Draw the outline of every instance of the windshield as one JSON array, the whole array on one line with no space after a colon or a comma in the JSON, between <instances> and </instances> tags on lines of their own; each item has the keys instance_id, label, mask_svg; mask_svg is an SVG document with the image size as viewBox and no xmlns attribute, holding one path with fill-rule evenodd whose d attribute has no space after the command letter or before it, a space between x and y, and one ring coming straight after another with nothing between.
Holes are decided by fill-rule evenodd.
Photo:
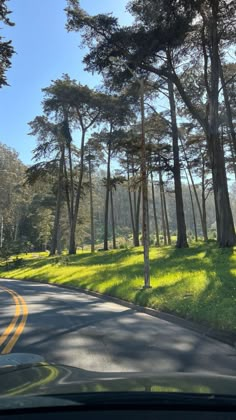
<instances>
[{"instance_id":1,"label":"windshield","mask_svg":"<svg viewBox=\"0 0 236 420\"><path fill-rule=\"evenodd\" d=\"M0 379L0 396L12 398L23 394L38 395L78 392L123 391L235 394L236 354L236 236L235 232L236 202L236 79L235 32L236 5L233 1L213 0L146 0L88 1L68 0L0 0L0 7L0 190Z\"/></svg>"}]
</instances>

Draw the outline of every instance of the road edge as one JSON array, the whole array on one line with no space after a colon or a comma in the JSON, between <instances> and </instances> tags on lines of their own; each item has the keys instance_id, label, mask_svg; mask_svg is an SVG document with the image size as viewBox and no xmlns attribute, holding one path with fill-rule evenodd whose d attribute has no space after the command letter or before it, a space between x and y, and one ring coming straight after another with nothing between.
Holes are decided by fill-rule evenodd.
<instances>
[{"instance_id":1,"label":"road edge","mask_svg":"<svg viewBox=\"0 0 236 420\"><path fill-rule=\"evenodd\" d=\"M66 285L64 284L51 283L39 280L31 279L17 279L1 278L4 280L11 280L27 282L38 283L56 287L68 290L71 290L93 296L101 299L105 301L109 301L129 308L142 313L159 318L165 321L176 324L184 328L198 333L203 336L222 342L236 348L236 334L222 331L197 323L193 321L182 318L174 314L166 312L160 311L161 310L146 307L106 294L104 294L84 288L77 286Z\"/></svg>"}]
</instances>

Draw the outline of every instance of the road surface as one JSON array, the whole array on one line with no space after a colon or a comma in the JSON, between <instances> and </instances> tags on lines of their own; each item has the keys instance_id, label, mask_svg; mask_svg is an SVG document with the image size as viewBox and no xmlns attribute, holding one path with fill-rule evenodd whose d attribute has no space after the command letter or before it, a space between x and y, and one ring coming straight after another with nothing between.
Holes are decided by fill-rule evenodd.
<instances>
[{"instance_id":1,"label":"road surface","mask_svg":"<svg viewBox=\"0 0 236 420\"><path fill-rule=\"evenodd\" d=\"M232 347L201 335L169 322L136 311L120 305L81 293L43 284L1 279L0 284L0 354L15 352L33 353L43 356L46 361L65 364L92 371L119 372L206 372L236 375L236 350Z\"/></svg>"}]
</instances>

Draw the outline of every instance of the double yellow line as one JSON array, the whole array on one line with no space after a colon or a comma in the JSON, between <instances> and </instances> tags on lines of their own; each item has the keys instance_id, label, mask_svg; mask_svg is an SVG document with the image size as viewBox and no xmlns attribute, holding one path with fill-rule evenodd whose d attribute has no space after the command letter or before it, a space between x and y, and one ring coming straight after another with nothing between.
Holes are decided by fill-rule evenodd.
<instances>
[{"instance_id":1,"label":"double yellow line","mask_svg":"<svg viewBox=\"0 0 236 420\"><path fill-rule=\"evenodd\" d=\"M3 346L6 341L8 342L2 350L0 354L7 354L11 352L16 343L23 331L27 320L28 312L27 306L25 301L22 296L13 290L0 286L0 290L9 294L10 294L15 304L15 313L9 325L5 329L3 333L0 337L0 346Z\"/></svg>"}]
</instances>

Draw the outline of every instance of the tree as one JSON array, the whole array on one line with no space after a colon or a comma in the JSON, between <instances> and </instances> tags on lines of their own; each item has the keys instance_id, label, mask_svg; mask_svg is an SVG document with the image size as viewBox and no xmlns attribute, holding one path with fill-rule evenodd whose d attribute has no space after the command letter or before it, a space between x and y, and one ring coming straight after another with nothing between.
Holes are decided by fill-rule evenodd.
<instances>
[{"instance_id":1,"label":"tree","mask_svg":"<svg viewBox=\"0 0 236 420\"><path fill-rule=\"evenodd\" d=\"M159 247L160 245L159 230L157 217L156 206L155 192L155 188L153 178L153 174L151 170L151 180L152 198L153 210L154 220L155 228L156 242L156 246Z\"/></svg>"},{"instance_id":2,"label":"tree","mask_svg":"<svg viewBox=\"0 0 236 420\"><path fill-rule=\"evenodd\" d=\"M69 246L69 254L75 254L76 250L75 235L81 197L84 172L84 158L86 134L91 127L95 124L101 113L104 102L104 95L90 89L86 86L83 86L75 81L70 79L68 75L64 75L63 79L54 81L48 88L42 89L45 94L44 105L44 109L46 113L50 114L54 113L55 118L63 119L66 123L64 134L67 139L67 145L69 157L69 171L70 175L67 180L71 187L67 190L70 229ZM73 126L80 129L79 163L77 171L79 181L75 182L74 175L74 171L72 159L72 140L71 129Z\"/></svg>"},{"instance_id":3,"label":"tree","mask_svg":"<svg viewBox=\"0 0 236 420\"><path fill-rule=\"evenodd\" d=\"M173 151L174 167L173 165L174 177L175 190L176 208L177 230L177 237L176 248L184 248L188 247L185 221L184 212L182 192L181 178L180 159L179 157L178 130L176 114L176 109L174 93L173 82L170 80L168 80L168 92L170 108L171 120L171 128L172 136L173 144L172 142ZM170 69L171 66L171 51L167 50L167 64Z\"/></svg>"},{"instance_id":4,"label":"tree","mask_svg":"<svg viewBox=\"0 0 236 420\"><path fill-rule=\"evenodd\" d=\"M140 207L141 201L141 190L140 167L140 130L138 126L134 125L131 129L127 131L123 137L121 142L119 148L120 159L119 160L124 173L126 174L130 213L130 217L133 235L133 243L134 247L138 247L140 245L139 240Z\"/></svg>"},{"instance_id":5,"label":"tree","mask_svg":"<svg viewBox=\"0 0 236 420\"><path fill-rule=\"evenodd\" d=\"M101 132L96 134L97 141L101 142L105 147L107 157L106 184L105 202L104 223L104 250L108 250L108 226L109 204L110 189L111 171L111 160L119 150L120 143L124 135L124 131L121 128L125 127L133 118L133 114L128 100L123 96L111 95L106 97L101 117L101 121L105 123L105 128Z\"/></svg>"},{"instance_id":6,"label":"tree","mask_svg":"<svg viewBox=\"0 0 236 420\"><path fill-rule=\"evenodd\" d=\"M93 193L92 174L92 161L94 160L94 156L91 153L91 148L88 149L88 154L86 155L86 159L88 163L89 181L90 201L90 214L91 234L91 252L94 253L95 251L95 239L94 220L94 216L93 197Z\"/></svg>"},{"instance_id":7,"label":"tree","mask_svg":"<svg viewBox=\"0 0 236 420\"><path fill-rule=\"evenodd\" d=\"M176 135L177 125L176 119L175 102L173 95L171 98L171 106L172 112L170 121L162 115L157 113L156 111L149 116L148 123L149 128L147 132L147 136L149 141L148 146L148 150L149 154L148 158L151 175L156 172L158 173L160 194L162 227L163 230L164 244L171 245L171 238L167 210L166 197L163 178L163 173L169 177L174 178L175 201L176 209L177 233L177 238L176 247L186 247L186 240L187 242L185 220L183 214L183 204L180 165L178 139L178 135ZM169 92L173 93L171 85Z\"/></svg>"},{"instance_id":8,"label":"tree","mask_svg":"<svg viewBox=\"0 0 236 420\"><path fill-rule=\"evenodd\" d=\"M54 224L50 249L50 255L55 255L57 249L59 253L60 245L60 240L59 236L60 228L60 221L62 202L64 190L63 186L64 184L64 174L65 156L66 140L64 134L66 121L56 124L51 122L44 116L38 116L31 122L29 124L32 130L30 134L37 137L37 146L34 150L33 159L36 161L41 160L27 169L28 180L31 185L35 183L39 178L43 179L49 174L57 176L56 187L56 200Z\"/></svg>"},{"instance_id":9,"label":"tree","mask_svg":"<svg viewBox=\"0 0 236 420\"><path fill-rule=\"evenodd\" d=\"M112 232L113 242L113 249L117 249L116 242L115 223L115 217L113 201L113 190L116 191L118 185L122 184L124 181L124 177L117 174L117 175L114 176L110 178L110 182L109 189L110 193L111 211Z\"/></svg>"},{"instance_id":10,"label":"tree","mask_svg":"<svg viewBox=\"0 0 236 420\"><path fill-rule=\"evenodd\" d=\"M104 154L102 149L102 145L101 143L97 141L96 136L95 138L91 137L88 141L85 148L86 150L85 159L88 163L89 184L90 204L90 220L91 242L91 252L93 253L95 250L95 237L94 214L94 210L93 189L93 181L92 176L96 166L98 167L101 163L104 163Z\"/></svg>"},{"instance_id":11,"label":"tree","mask_svg":"<svg viewBox=\"0 0 236 420\"><path fill-rule=\"evenodd\" d=\"M169 96L171 111L171 123L173 143L174 161L174 172L176 195L176 209L178 228L178 234L176 246L179 247L184 247L188 246L187 244L186 229L184 217L183 204L181 188L181 183L179 159L178 144L178 136L176 120L175 105L172 81L168 81ZM67 9L69 20L68 25L69 29L83 26L90 30L90 37L94 36L96 32L98 34L101 28L101 23L98 17L90 17L84 12L79 9L74 1L72 7ZM116 55L116 45L111 42L109 51L110 55L104 58L104 64L96 62L95 53L95 48L85 59L86 63L89 63L91 69L90 61L95 61L95 68L101 70L102 66L109 67L107 61L111 55L111 51L115 58ZM117 30L117 22L110 20L108 16L104 17L102 21L105 31L107 30L111 38L113 33L111 29L113 25L113 31ZM131 62L126 63L124 73L126 73L126 66L132 77L133 71L132 73L133 63ZM109 48L107 44L107 35L105 41L107 49ZM121 62L121 69L122 67L122 60L118 60ZM87 33L87 40L89 36L89 33ZM121 36L121 42L122 40L122 34ZM114 73L113 78L115 79Z\"/></svg>"},{"instance_id":12,"label":"tree","mask_svg":"<svg viewBox=\"0 0 236 420\"><path fill-rule=\"evenodd\" d=\"M183 101L194 119L198 122L206 134L208 153L211 165L216 212L217 236L218 242L221 247L233 246L236 242L236 238L229 198L225 166L224 154L219 139L219 81L220 77L219 68L219 50L220 44L229 33L222 30L226 25L232 28L236 8L233 2L226 3L222 0L194 1L172 1L168 2L152 0L145 2L138 0L133 0L130 4L130 10L136 16L136 21L133 27L120 28L115 18L102 15L91 17L79 8L78 1L70 1L67 10L69 30L86 30L84 37L85 41L89 41L93 35L96 42L90 45L90 50L84 60L88 70L106 71L107 76L114 77L109 60L111 53L140 72L146 72L157 77L157 83L161 80L168 80L175 85ZM193 55L201 54L201 64L203 69L207 99L205 112L200 111L182 83L179 62L192 59ZM123 66L122 76L128 78L127 74ZM170 51L168 61L165 56L166 51Z\"/></svg>"},{"instance_id":13,"label":"tree","mask_svg":"<svg viewBox=\"0 0 236 420\"><path fill-rule=\"evenodd\" d=\"M12 46L12 41L6 41L5 42L4 37L0 36L0 88L4 86L4 85L8 85L5 73L6 73L7 69L11 67L11 58L14 52L14 50ZM8 10L7 3L8 0L1 0L0 5L0 21L7 25L12 26L14 26L14 23L10 20L9 16L11 12Z\"/></svg>"},{"instance_id":14,"label":"tree","mask_svg":"<svg viewBox=\"0 0 236 420\"><path fill-rule=\"evenodd\" d=\"M190 133L187 136L187 140L184 140L184 131L182 126L179 132L179 136L183 153L187 168L188 175L187 176L187 180L189 175L199 213L204 241L208 240L207 228L206 215L206 198L205 194L206 190L206 181L205 183L207 160L206 153L205 138L204 134L202 135L196 132L191 136ZM193 176L192 171L192 167L195 168L195 174L200 177L201 181L202 197L202 208L201 206ZM186 147L184 141L188 146L188 154L187 156Z\"/></svg>"},{"instance_id":15,"label":"tree","mask_svg":"<svg viewBox=\"0 0 236 420\"><path fill-rule=\"evenodd\" d=\"M0 143L0 182L1 186L0 203L0 248L2 248L4 252L6 251L11 254L20 249L24 249L26 244L30 242L30 238L27 232L22 232L22 227L25 217L28 212L29 205L31 201L31 190L29 186L25 184L25 173L26 167L20 160L16 151Z\"/></svg>"}]
</instances>

